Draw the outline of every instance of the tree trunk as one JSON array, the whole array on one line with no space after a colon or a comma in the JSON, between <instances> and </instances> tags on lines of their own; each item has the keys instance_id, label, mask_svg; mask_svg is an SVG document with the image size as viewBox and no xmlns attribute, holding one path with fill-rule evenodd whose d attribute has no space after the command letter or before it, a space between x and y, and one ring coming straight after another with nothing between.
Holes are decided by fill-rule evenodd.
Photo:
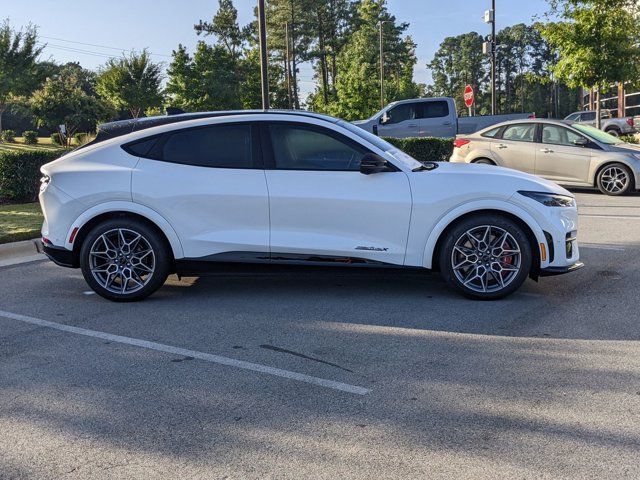
<instances>
[{"instance_id":1,"label":"tree trunk","mask_svg":"<svg viewBox=\"0 0 640 480\"><path fill-rule=\"evenodd\" d=\"M297 74L296 46L295 19L296 21L294 0L290 0L291 10L291 63L292 83L293 97L294 107L297 111L300 107L298 91Z\"/></svg>"},{"instance_id":2,"label":"tree trunk","mask_svg":"<svg viewBox=\"0 0 640 480\"><path fill-rule=\"evenodd\" d=\"M327 62L325 41L324 24L323 26L322 16L321 12L318 12L318 26L319 28L318 35L320 54L321 78L322 84L323 102L325 106L328 104L328 83Z\"/></svg>"},{"instance_id":3,"label":"tree trunk","mask_svg":"<svg viewBox=\"0 0 640 480\"><path fill-rule=\"evenodd\" d=\"M600 87L596 87L596 128L601 129L601 113L602 109L601 102L601 91Z\"/></svg>"},{"instance_id":4,"label":"tree trunk","mask_svg":"<svg viewBox=\"0 0 640 480\"><path fill-rule=\"evenodd\" d=\"M6 109L6 104L4 103L0 103L0 132L2 132L2 117Z\"/></svg>"}]
</instances>

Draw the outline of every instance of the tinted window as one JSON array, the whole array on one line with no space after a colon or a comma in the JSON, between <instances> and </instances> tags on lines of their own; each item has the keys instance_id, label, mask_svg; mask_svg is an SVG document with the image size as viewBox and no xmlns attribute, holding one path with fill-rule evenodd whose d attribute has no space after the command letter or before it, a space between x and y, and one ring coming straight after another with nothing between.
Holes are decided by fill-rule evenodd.
<instances>
[{"instance_id":1,"label":"tinted window","mask_svg":"<svg viewBox=\"0 0 640 480\"><path fill-rule=\"evenodd\" d=\"M247 125L221 125L192 129L180 130L170 134L162 148L161 159L166 161L197 166L225 168L253 168L251 127Z\"/></svg>"},{"instance_id":2,"label":"tinted window","mask_svg":"<svg viewBox=\"0 0 640 480\"><path fill-rule=\"evenodd\" d=\"M145 157L153 147L158 139L158 136L150 139L143 139L143 140L128 144L123 147L126 151L132 155L138 156Z\"/></svg>"},{"instance_id":3,"label":"tinted window","mask_svg":"<svg viewBox=\"0 0 640 480\"><path fill-rule=\"evenodd\" d=\"M493 138L497 135L501 128L502 127L498 127L493 129L492 129L482 134L480 134L484 137Z\"/></svg>"},{"instance_id":4,"label":"tinted window","mask_svg":"<svg viewBox=\"0 0 640 480\"><path fill-rule=\"evenodd\" d=\"M575 113L577 114L572 114L567 117L566 116L566 120L574 121L578 119L580 115L580 114Z\"/></svg>"},{"instance_id":5,"label":"tinted window","mask_svg":"<svg viewBox=\"0 0 640 480\"><path fill-rule=\"evenodd\" d=\"M422 118L434 118L447 117L449 114L449 107L447 101L436 101L432 102L426 102L422 103L423 111Z\"/></svg>"},{"instance_id":6,"label":"tinted window","mask_svg":"<svg viewBox=\"0 0 640 480\"><path fill-rule=\"evenodd\" d=\"M596 116L595 112L589 112L581 114L581 121L591 121L595 120Z\"/></svg>"},{"instance_id":7,"label":"tinted window","mask_svg":"<svg viewBox=\"0 0 640 480\"><path fill-rule=\"evenodd\" d=\"M275 159L276 168L294 170L316 170L357 171L360 167L360 160L366 152L363 148L347 140L338 140L333 134L320 131L314 128L284 124L274 124L269 126Z\"/></svg>"},{"instance_id":8,"label":"tinted window","mask_svg":"<svg viewBox=\"0 0 640 480\"><path fill-rule=\"evenodd\" d=\"M535 133L535 124L517 124L506 127L502 135L502 139L507 140L514 141L533 142Z\"/></svg>"},{"instance_id":9,"label":"tinted window","mask_svg":"<svg viewBox=\"0 0 640 480\"><path fill-rule=\"evenodd\" d=\"M543 125L542 130L542 143L549 144L571 146L575 146L574 141L582 138L580 135L566 128L554 125Z\"/></svg>"},{"instance_id":10,"label":"tinted window","mask_svg":"<svg viewBox=\"0 0 640 480\"><path fill-rule=\"evenodd\" d=\"M386 113L389 118L388 124L394 124L402 122L408 120L413 120L418 117L417 108L417 104L401 104L391 109Z\"/></svg>"}]
</instances>

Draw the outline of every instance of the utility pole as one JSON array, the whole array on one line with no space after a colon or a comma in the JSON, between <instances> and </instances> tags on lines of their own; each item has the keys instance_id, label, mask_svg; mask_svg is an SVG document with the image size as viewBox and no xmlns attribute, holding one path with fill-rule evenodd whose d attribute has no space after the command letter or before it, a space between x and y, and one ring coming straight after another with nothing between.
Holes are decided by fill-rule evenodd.
<instances>
[{"instance_id":1,"label":"utility pole","mask_svg":"<svg viewBox=\"0 0 640 480\"><path fill-rule=\"evenodd\" d=\"M491 56L491 111L494 116L497 112L496 81L496 63L497 65L496 57L497 51L496 28L496 18L495 14L496 6L496 1L492 0L492 9L485 11L484 19L485 23L491 24L491 34L489 39L483 45L483 53Z\"/></svg>"},{"instance_id":2,"label":"utility pole","mask_svg":"<svg viewBox=\"0 0 640 480\"><path fill-rule=\"evenodd\" d=\"M289 24L289 22L285 22L285 43L286 41L285 50L285 72L287 85L288 101L289 109L293 109L292 89L291 80L290 52Z\"/></svg>"},{"instance_id":3,"label":"utility pole","mask_svg":"<svg viewBox=\"0 0 640 480\"><path fill-rule=\"evenodd\" d=\"M261 75L262 104L263 110L268 110L270 106L269 101L268 65L267 51L266 34L265 0L258 0L258 10L259 32L260 53Z\"/></svg>"},{"instance_id":4,"label":"utility pole","mask_svg":"<svg viewBox=\"0 0 640 480\"><path fill-rule=\"evenodd\" d=\"M380 98L381 110L385 105L385 97L384 74L384 30L383 28L386 21L382 20L380 21L379 42L380 64Z\"/></svg>"}]
</instances>

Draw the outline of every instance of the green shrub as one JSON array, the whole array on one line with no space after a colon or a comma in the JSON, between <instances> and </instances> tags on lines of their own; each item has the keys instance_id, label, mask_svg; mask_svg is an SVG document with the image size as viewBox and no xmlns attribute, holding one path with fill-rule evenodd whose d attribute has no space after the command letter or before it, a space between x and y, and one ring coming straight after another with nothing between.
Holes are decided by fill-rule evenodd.
<instances>
[{"instance_id":1,"label":"green shrub","mask_svg":"<svg viewBox=\"0 0 640 480\"><path fill-rule=\"evenodd\" d=\"M65 152L42 150L31 150L29 151L4 151L0 152L0 199L12 201L24 201L26 202L35 200L39 191L39 179L41 178L40 167L45 164L50 162L61 156Z\"/></svg>"},{"instance_id":2,"label":"green shrub","mask_svg":"<svg viewBox=\"0 0 640 480\"><path fill-rule=\"evenodd\" d=\"M38 136L37 132L33 131L24 131L23 133L24 143L28 145L36 145L38 142Z\"/></svg>"},{"instance_id":3,"label":"green shrub","mask_svg":"<svg viewBox=\"0 0 640 480\"><path fill-rule=\"evenodd\" d=\"M430 162L428 161L444 162L448 161L453 152L453 139L449 139L430 137L415 137L411 138L386 138L384 139L420 162Z\"/></svg>"},{"instance_id":4,"label":"green shrub","mask_svg":"<svg viewBox=\"0 0 640 480\"><path fill-rule=\"evenodd\" d=\"M627 143L634 144L639 144L640 142L636 136L634 135L626 135L624 136L620 136L620 140Z\"/></svg>"},{"instance_id":5,"label":"green shrub","mask_svg":"<svg viewBox=\"0 0 640 480\"><path fill-rule=\"evenodd\" d=\"M53 144L63 146L63 141L61 136L60 133L57 132L52 134L51 135L50 137Z\"/></svg>"},{"instance_id":6,"label":"green shrub","mask_svg":"<svg viewBox=\"0 0 640 480\"><path fill-rule=\"evenodd\" d=\"M7 143L11 143L15 142L15 138L16 134L14 130L9 129L1 131L0 134L0 140L3 142Z\"/></svg>"}]
</instances>

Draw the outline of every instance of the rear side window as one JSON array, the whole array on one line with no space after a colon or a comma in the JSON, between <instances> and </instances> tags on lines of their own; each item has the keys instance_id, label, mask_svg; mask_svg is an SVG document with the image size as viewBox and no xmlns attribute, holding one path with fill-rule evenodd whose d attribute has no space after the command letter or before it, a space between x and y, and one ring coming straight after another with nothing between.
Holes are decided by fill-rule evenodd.
<instances>
[{"instance_id":1,"label":"rear side window","mask_svg":"<svg viewBox=\"0 0 640 480\"><path fill-rule=\"evenodd\" d=\"M434 118L447 117L449 114L449 107L447 101L435 101L433 102L423 102L422 105L423 112L422 114L422 118Z\"/></svg>"},{"instance_id":2,"label":"rear side window","mask_svg":"<svg viewBox=\"0 0 640 480\"><path fill-rule=\"evenodd\" d=\"M498 128L494 128L486 132L481 134L481 136L489 138L495 138L499 131L500 131L501 127L496 127Z\"/></svg>"},{"instance_id":3,"label":"rear side window","mask_svg":"<svg viewBox=\"0 0 640 480\"><path fill-rule=\"evenodd\" d=\"M591 121L595 120L596 116L595 112L589 112L581 114L581 121Z\"/></svg>"},{"instance_id":4,"label":"rear side window","mask_svg":"<svg viewBox=\"0 0 640 480\"><path fill-rule=\"evenodd\" d=\"M159 137L153 137L155 138L146 139L125 145L123 148L130 154L136 156L143 157L147 156L156 143Z\"/></svg>"},{"instance_id":5,"label":"rear side window","mask_svg":"<svg viewBox=\"0 0 640 480\"><path fill-rule=\"evenodd\" d=\"M533 142L534 139L536 126L532 124L517 124L506 127L502 135L503 140L517 141L528 142Z\"/></svg>"},{"instance_id":6,"label":"rear side window","mask_svg":"<svg viewBox=\"0 0 640 480\"><path fill-rule=\"evenodd\" d=\"M253 168L251 125L241 124L239 125L220 125L191 129L179 130L167 135L154 157L169 162L198 166L224 168Z\"/></svg>"}]
</instances>

